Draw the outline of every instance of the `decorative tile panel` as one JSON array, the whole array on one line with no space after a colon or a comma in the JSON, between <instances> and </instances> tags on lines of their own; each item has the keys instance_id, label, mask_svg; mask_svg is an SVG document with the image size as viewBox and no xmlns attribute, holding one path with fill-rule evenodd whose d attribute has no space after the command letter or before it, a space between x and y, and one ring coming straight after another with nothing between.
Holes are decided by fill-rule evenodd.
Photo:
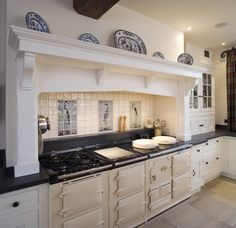
<instances>
[{"instance_id":1,"label":"decorative tile panel","mask_svg":"<svg viewBox=\"0 0 236 228\"><path fill-rule=\"evenodd\" d=\"M130 128L132 129L137 128L141 128L141 102L139 101L131 101L130 104Z\"/></svg>"},{"instance_id":2,"label":"decorative tile panel","mask_svg":"<svg viewBox=\"0 0 236 228\"><path fill-rule=\"evenodd\" d=\"M99 117L99 130L100 132L105 131L109 131L113 130L113 101L99 101L98 105Z\"/></svg>"},{"instance_id":3,"label":"decorative tile panel","mask_svg":"<svg viewBox=\"0 0 236 228\"><path fill-rule=\"evenodd\" d=\"M58 100L58 136L67 135L77 134L77 105L76 101L68 100Z\"/></svg>"},{"instance_id":4,"label":"decorative tile panel","mask_svg":"<svg viewBox=\"0 0 236 228\"><path fill-rule=\"evenodd\" d=\"M142 128L144 119L148 117L154 119L154 100L155 96L146 94L126 92L66 92L62 93L43 93L39 95L38 106L38 113L49 117L51 125L51 129L42 135L44 139L49 138L63 137L69 134L80 135L96 134L109 131L118 131L118 120L119 116L127 115L127 130L135 128ZM70 118L70 122L68 122L67 113L69 111ZM136 107L139 117L136 114L135 110L132 106ZM106 114L106 109L108 106L108 115ZM68 109L64 108L64 104ZM105 120L103 119L105 114Z\"/></svg>"}]
</instances>

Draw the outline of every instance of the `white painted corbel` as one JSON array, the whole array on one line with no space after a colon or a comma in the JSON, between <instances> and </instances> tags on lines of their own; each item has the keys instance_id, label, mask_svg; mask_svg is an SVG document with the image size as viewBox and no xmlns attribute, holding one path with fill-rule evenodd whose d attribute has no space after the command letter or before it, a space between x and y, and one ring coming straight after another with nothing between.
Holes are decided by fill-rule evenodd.
<instances>
[{"instance_id":1,"label":"white painted corbel","mask_svg":"<svg viewBox=\"0 0 236 228\"><path fill-rule=\"evenodd\" d=\"M102 85L104 83L105 79L106 78L107 78L109 74L109 70L105 69L98 69L100 70L96 70L95 77L96 75L96 81L97 85Z\"/></svg>"},{"instance_id":2,"label":"white painted corbel","mask_svg":"<svg viewBox=\"0 0 236 228\"><path fill-rule=\"evenodd\" d=\"M16 59L19 71L17 73L18 77L19 89L24 90L31 90L33 87L34 76L35 58L35 54L31 53L23 52L25 53L21 53L17 54Z\"/></svg>"},{"instance_id":3,"label":"white painted corbel","mask_svg":"<svg viewBox=\"0 0 236 228\"><path fill-rule=\"evenodd\" d=\"M151 83L153 82L154 78L154 76L145 76L144 78L145 88L148 88Z\"/></svg>"}]
</instances>

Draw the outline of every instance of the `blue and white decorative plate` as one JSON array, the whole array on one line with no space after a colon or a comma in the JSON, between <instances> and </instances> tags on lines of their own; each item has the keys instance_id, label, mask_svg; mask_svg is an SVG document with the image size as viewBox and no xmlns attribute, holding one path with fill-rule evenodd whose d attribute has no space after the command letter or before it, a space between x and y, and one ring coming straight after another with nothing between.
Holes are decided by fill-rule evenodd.
<instances>
[{"instance_id":1,"label":"blue and white decorative plate","mask_svg":"<svg viewBox=\"0 0 236 228\"><path fill-rule=\"evenodd\" d=\"M188 65L192 65L194 61L193 58L190 54L186 53L183 53L179 55L177 59L178 63L183 63Z\"/></svg>"},{"instance_id":2,"label":"blue and white decorative plate","mask_svg":"<svg viewBox=\"0 0 236 228\"><path fill-rule=\"evenodd\" d=\"M117 48L133 52L143 54L147 54L146 48L144 43L140 37L133 33L128 31L122 30L117 30L114 35L114 41L116 48Z\"/></svg>"},{"instance_id":3,"label":"blue and white decorative plate","mask_svg":"<svg viewBox=\"0 0 236 228\"><path fill-rule=\"evenodd\" d=\"M49 29L46 23L41 16L40 16L36 13L32 12L28 12L30 13L27 13L25 18L26 24L29 29L38 31L43 32L49 33Z\"/></svg>"},{"instance_id":4,"label":"blue and white decorative plate","mask_svg":"<svg viewBox=\"0 0 236 228\"><path fill-rule=\"evenodd\" d=\"M87 33L83 34L79 37L79 40L85 41L91 43L99 44L99 42L96 37L91 34Z\"/></svg>"},{"instance_id":5,"label":"blue and white decorative plate","mask_svg":"<svg viewBox=\"0 0 236 228\"><path fill-rule=\"evenodd\" d=\"M165 59L164 55L160 52L155 52L153 55L153 57L162 58L160 59Z\"/></svg>"}]
</instances>

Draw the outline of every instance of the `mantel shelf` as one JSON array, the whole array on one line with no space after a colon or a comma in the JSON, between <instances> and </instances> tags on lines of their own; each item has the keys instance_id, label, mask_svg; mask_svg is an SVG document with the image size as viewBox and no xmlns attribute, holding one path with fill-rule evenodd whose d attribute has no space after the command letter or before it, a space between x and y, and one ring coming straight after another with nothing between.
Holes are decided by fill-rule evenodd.
<instances>
[{"instance_id":1,"label":"mantel shelf","mask_svg":"<svg viewBox=\"0 0 236 228\"><path fill-rule=\"evenodd\" d=\"M191 66L167 60L159 59L149 56L126 51L111 47L89 43L82 41L45 33L35 31L20 27L11 26L9 40L10 47L17 53L35 53L38 61L57 64L74 65L84 68L88 68L97 70L101 70L105 69L111 71L145 76L156 77L178 80L187 79L201 78L202 73L207 71L207 68L195 65Z\"/></svg>"}]
</instances>

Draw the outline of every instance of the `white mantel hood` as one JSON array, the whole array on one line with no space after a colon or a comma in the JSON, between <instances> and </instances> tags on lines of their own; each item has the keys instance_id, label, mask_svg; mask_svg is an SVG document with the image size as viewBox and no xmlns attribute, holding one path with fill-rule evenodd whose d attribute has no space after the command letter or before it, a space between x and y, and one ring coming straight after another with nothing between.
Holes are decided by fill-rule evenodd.
<instances>
[{"instance_id":1,"label":"white mantel hood","mask_svg":"<svg viewBox=\"0 0 236 228\"><path fill-rule=\"evenodd\" d=\"M101 45L93 44L45 33L38 32L23 28L11 26L9 38L9 45L15 53L16 57L14 66L16 75L12 75L14 84L6 85L8 90L16 88L16 96L11 99L15 102L6 105L13 106L8 108L16 111L15 120L7 119L7 150L15 150L16 155L15 176L20 176L39 172L38 153L37 109L38 93L45 92L94 91L128 91L170 96L175 96L177 105L177 130L176 134L179 139L186 140L192 139L189 133L188 92L193 86L197 78L201 78L203 72L207 72L206 68L198 66L191 66L122 50ZM14 127L12 123L17 123Z\"/></svg>"}]
</instances>

